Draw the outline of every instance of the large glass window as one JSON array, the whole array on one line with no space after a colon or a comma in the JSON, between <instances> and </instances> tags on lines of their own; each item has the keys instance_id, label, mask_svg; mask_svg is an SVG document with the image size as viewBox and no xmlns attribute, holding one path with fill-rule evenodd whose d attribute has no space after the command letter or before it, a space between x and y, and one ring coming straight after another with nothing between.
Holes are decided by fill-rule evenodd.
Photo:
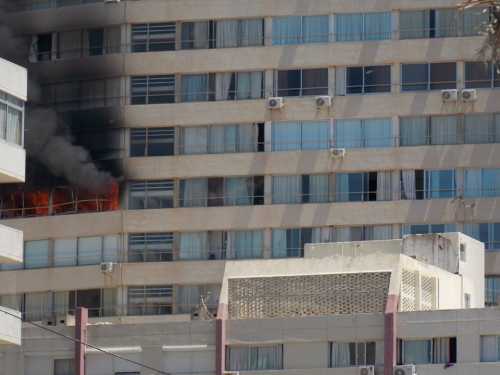
<instances>
[{"instance_id":1,"label":"large glass window","mask_svg":"<svg viewBox=\"0 0 500 375\"><path fill-rule=\"evenodd\" d=\"M169 180L165 180L163 181L152 181L130 182L129 185L129 209L152 209L169 208L173 207L173 181Z\"/></svg>"},{"instance_id":2,"label":"large glass window","mask_svg":"<svg viewBox=\"0 0 500 375\"><path fill-rule=\"evenodd\" d=\"M412 234L412 235L419 234L432 234L452 232L456 231L456 224L406 224L402 226L401 233L402 236Z\"/></svg>"},{"instance_id":3,"label":"large glass window","mask_svg":"<svg viewBox=\"0 0 500 375\"><path fill-rule=\"evenodd\" d=\"M185 285L176 287L175 294L176 298L175 302L175 313L198 315L203 318L207 318L207 312L211 318L217 313L218 302L220 291L220 285Z\"/></svg>"},{"instance_id":4,"label":"large glass window","mask_svg":"<svg viewBox=\"0 0 500 375\"><path fill-rule=\"evenodd\" d=\"M113 299L110 294L116 294L116 291L112 289L91 289L89 290L82 290L70 291L69 293L65 292L67 299L64 303L67 303L67 312L71 314L75 313L77 307L86 307L89 311L89 317L95 317L108 316L113 315L109 313L113 308ZM59 311L61 306L57 306ZM60 299L55 297L56 301Z\"/></svg>"},{"instance_id":5,"label":"large glass window","mask_svg":"<svg viewBox=\"0 0 500 375\"><path fill-rule=\"evenodd\" d=\"M336 242L365 241L378 240L387 240L393 238L393 230L391 225L377 225L373 226L353 226L335 227L333 234L333 241Z\"/></svg>"},{"instance_id":6,"label":"large glass window","mask_svg":"<svg viewBox=\"0 0 500 375\"><path fill-rule=\"evenodd\" d=\"M258 205L263 204L264 190L264 178L261 176L252 176L254 177L201 178L181 180L180 185L180 207L221 206L244 205Z\"/></svg>"},{"instance_id":7,"label":"large glass window","mask_svg":"<svg viewBox=\"0 0 500 375\"><path fill-rule=\"evenodd\" d=\"M173 233L143 233L139 234L129 234L128 239L128 262L146 262L169 261L173 260Z\"/></svg>"},{"instance_id":8,"label":"large glass window","mask_svg":"<svg viewBox=\"0 0 500 375\"><path fill-rule=\"evenodd\" d=\"M273 45L287 45L307 43L320 43L329 41L329 18L326 14L325 16L298 16L276 17L273 18L273 34L272 41Z\"/></svg>"},{"instance_id":9,"label":"large glass window","mask_svg":"<svg viewBox=\"0 0 500 375\"><path fill-rule=\"evenodd\" d=\"M430 117L404 117L400 119L400 146L432 145L455 144L459 143L460 139L459 116L432 116Z\"/></svg>"},{"instance_id":10,"label":"large glass window","mask_svg":"<svg viewBox=\"0 0 500 375\"><path fill-rule=\"evenodd\" d=\"M328 68L321 68L318 69L281 70L277 72L277 83L276 91L278 96L297 96L320 95L327 95L329 90L328 87Z\"/></svg>"},{"instance_id":11,"label":"large glass window","mask_svg":"<svg viewBox=\"0 0 500 375\"><path fill-rule=\"evenodd\" d=\"M391 82L390 65L384 65L382 66L351 67L346 68L346 94L378 93L383 92L391 92Z\"/></svg>"},{"instance_id":12,"label":"large glass window","mask_svg":"<svg viewBox=\"0 0 500 375\"><path fill-rule=\"evenodd\" d=\"M139 76L131 77L131 105L148 104L175 103L175 75L160 75L158 76Z\"/></svg>"},{"instance_id":13,"label":"large glass window","mask_svg":"<svg viewBox=\"0 0 500 375\"><path fill-rule=\"evenodd\" d=\"M166 51L175 50L176 32L176 25L174 21L169 23L138 24L132 25L131 35L132 45L132 52Z\"/></svg>"},{"instance_id":14,"label":"large glass window","mask_svg":"<svg viewBox=\"0 0 500 375\"><path fill-rule=\"evenodd\" d=\"M331 242L333 239L333 232L331 227L318 227L314 228L302 228L280 229L272 229L272 257L275 258L300 257L304 257L304 245L312 243L318 243Z\"/></svg>"},{"instance_id":15,"label":"large glass window","mask_svg":"<svg viewBox=\"0 0 500 375\"><path fill-rule=\"evenodd\" d=\"M172 286L164 285L156 285L152 286L128 287L127 299L128 303L128 315L156 315L171 314L172 310Z\"/></svg>"},{"instance_id":16,"label":"large glass window","mask_svg":"<svg viewBox=\"0 0 500 375\"><path fill-rule=\"evenodd\" d=\"M275 151L300 150L313 150L328 149L330 145L330 125L329 121L308 121L306 122L280 122L272 124L272 150Z\"/></svg>"},{"instance_id":17,"label":"large glass window","mask_svg":"<svg viewBox=\"0 0 500 375\"><path fill-rule=\"evenodd\" d=\"M446 198L452 198L456 195L455 170L404 170L401 173L401 198L403 199L412 200Z\"/></svg>"},{"instance_id":18,"label":"large glass window","mask_svg":"<svg viewBox=\"0 0 500 375\"><path fill-rule=\"evenodd\" d=\"M185 127L180 128L180 139L179 152L182 154L210 154L227 153L264 151L264 124L229 124L225 125L213 125L207 126Z\"/></svg>"},{"instance_id":19,"label":"large glass window","mask_svg":"<svg viewBox=\"0 0 500 375\"><path fill-rule=\"evenodd\" d=\"M425 340L399 340L399 364L441 364L456 363L457 353L457 344L455 336L450 338L437 338Z\"/></svg>"},{"instance_id":20,"label":"large glass window","mask_svg":"<svg viewBox=\"0 0 500 375\"><path fill-rule=\"evenodd\" d=\"M481 337L481 362L500 362L500 336L494 335L485 335Z\"/></svg>"},{"instance_id":21,"label":"large glass window","mask_svg":"<svg viewBox=\"0 0 500 375\"><path fill-rule=\"evenodd\" d=\"M500 306L500 276L486 276L485 283L486 293L485 298L485 302L486 306Z\"/></svg>"},{"instance_id":22,"label":"large glass window","mask_svg":"<svg viewBox=\"0 0 500 375\"><path fill-rule=\"evenodd\" d=\"M335 200L340 202L357 201L379 201L390 200L392 192L391 181L392 181L391 172L363 172L361 173L339 173L335 174L335 182L336 186L335 193Z\"/></svg>"},{"instance_id":23,"label":"large glass window","mask_svg":"<svg viewBox=\"0 0 500 375\"><path fill-rule=\"evenodd\" d=\"M485 245L485 249L489 251L496 251L500 250L500 223L470 223L464 225L464 233L484 243Z\"/></svg>"},{"instance_id":24,"label":"large glass window","mask_svg":"<svg viewBox=\"0 0 500 375\"><path fill-rule=\"evenodd\" d=\"M20 100L0 90L0 140L4 140L8 142L21 145L23 141L23 127L24 103Z\"/></svg>"},{"instance_id":25,"label":"large glass window","mask_svg":"<svg viewBox=\"0 0 500 375\"><path fill-rule=\"evenodd\" d=\"M425 63L421 64L402 64L402 91L417 91L434 90L455 89L457 80L456 63L452 62L453 63L433 63L429 64Z\"/></svg>"},{"instance_id":26,"label":"large glass window","mask_svg":"<svg viewBox=\"0 0 500 375\"><path fill-rule=\"evenodd\" d=\"M272 370L283 369L283 344L274 344L276 345L256 346L228 346L227 351L226 368L231 371Z\"/></svg>"},{"instance_id":27,"label":"large glass window","mask_svg":"<svg viewBox=\"0 0 500 375\"><path fill-rule=\"evenodd\" d=\"M182 49L228 48L252 46L260 46L264 44L264 20L260 18L258 19L224 20L214 21L182 22L181 43Z\"/></svg>"},{"instance_id":28,"label":"large glass window","mask_svg":"<svg viewBox=\"0 0 500 375\"><path fill-rule=\"evenodd\" d=\"M330 345L330 367L337 368L372 365L375 365L376 351L376 342L332 342Z\"/></svg>"},{"instance_id":29,"label":"large glass window","mask_svg":"<svg viewBox=\"0 0 500 375\"><path fill-rule=\"evenodd\" d=\"M330 183L330 175L325 174L321 175L304 175L282 176L272 176L272 200L273 204L311 203L321 203L330 201L331 190Z\"/></svg>"},{"instance_id":30,"label":"large glass window","mask_svg":"<svg viewBox=\"0 0 500 375\"><path fill-rule=\"evenodd\" d=\"M464 195L467 197L494 197L500 195L500 169L485 168L483 169L465 169Z\"/></svg>"},{"instance_id":31,"label":"large glass window","mask_svg":"<svg viewBox=\"0 0 500 375\"><path fill-rule=\"evenodd\" d=\"M171 128L145 129L132 129L130 132L130 156L133 157L158 156L163 156L174 155L175 141L175 128Z\"/></svg>"},{"instance_id":32,"label":"large glass window","mask_svg":"<svg viewBox=\"0 0 500 375\"><path fill-rule=\"evenodd\" d=\"M384 147L390 147L394 145L392 134L392 122L390 118L386 119L376 119L354 120L336 120L334 124L334 147L341 148L361 148Z\"/></svg>"},{"instance_id":33,"label":"large glass window","mask_svg":"<svg viewBox=\"0 0 500 375\"><path fill-rule=\"evenodd\" d=\"M465 84L466 88L491 88L500 87L500 76L497 70L493 64L484 62L465 62Z\"/></svg>"},{"instance_id":34,"label":"large glass window","mask_svg":"<svg viewBox=\"0 0 500 375\"><path fill-rule=\"evenodd\" d=\"M335 41L351 41L374 40L382 40L391 39L391 12L381 12L379 13L365 13L343 14L337 14L335 17L335 24L336 28L335 37Z\"/></svg>"},{"instance_id":35,"label":"large glass window","mask_svg":"<svg viewBox=\"0 0 500 375\"><path fill-rule=\"evenodd\" d=\"M38 240L36 241L29 241L25 242L24 251L24 266L26 269L37 268L42 268L49 267L50 262L49 255L49 240Z\"/></svg>"}]
</instances>

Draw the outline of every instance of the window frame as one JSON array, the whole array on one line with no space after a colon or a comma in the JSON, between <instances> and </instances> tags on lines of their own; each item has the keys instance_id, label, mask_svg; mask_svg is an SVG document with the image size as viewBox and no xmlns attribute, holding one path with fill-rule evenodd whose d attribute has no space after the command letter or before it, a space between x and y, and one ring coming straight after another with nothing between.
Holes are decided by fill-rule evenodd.
<instances>
[{"instance_id":1,"label":"window frame","mask_svg":"<svg viewBox=\"0 0 500 375\"><path fill-rule=\"evenodd\" d=\"M176 51L176 46L177 26L176 22L160 22L158 23L146 23L132 24L130 30L130 44L131 42L130 51L134 53L157 52ZM169 35L173 34L173 38L161 38L167 41L158 42L159 45L163 45L163 44L174 47L172 48L167 47L163 49L156 49L151 47L154 43L154 34L155 28L159 28L161 25L166 30L161 34ZM134 40L134 31L139 33L136 35L141 35L139 31L141 30L137 31L140 27L144 28L144 40L138 42ZM144 50L140 50L134 49L138 46L144 46ZM172 26L174 31L167 32Z\"/></svg>"},{"instance_id":2,"label":"window frame","mask_svg":"<svg viewBox=\"0 0 500 375\"><path fill-rule=\"evenodd\" d=\"M391 93L392 89L392 81L391 77L392 71L392 67L389 63L385 65L379 65L347 66L345 70L345 95L363 95L372 94ZM388 68L389 78L389 82L382 84L367 85L366 82L367 81L366 77L369 73L368 70L376 68L384 68L384 70ZM349 71L355 69L361 69L361 85L359 88L360 92L350 91L359 86L360 85L349 85ZM373 92L371 88L368 92L366 89L372 87L374 91ZM379 92L378 88L382 88Z\"/></svg>"},{"instance_id":3,"label":"window frame","mask_svg":"<svg viewBox=\"0 0 500 375\"><path fill-rule=\"evenodd\" d=\"M449 62L423 63L400 63L400 85L402 93L408 92L431 91L450 90L457 89L458 85L458 74L457 69L458 65L456 61ZM455 69L454 70L455 79L454 83L454 87L434 87L437 85L447 85L452 83L452 81L433 82L432 77L432 66L443 65L445 64L454 64ZM426 65L427 78L426 82L413 82L405 83L404 78L404 66L411 66L415 66L419 65L422 66ZM425 83L425 89L417 88L411 88L417 86L423 86Z\"/></svg>"},{"instance_id":4,"label":"window frame","mask_svg":"<svg viewBox=\"0 0 500 375\"><path fill-rule=\"evenodd\" d=\"M306 97L315 96L328 95L330 90L329 83L329 73L328 68L308 68L306 69L301 68L297 69L274 70L274 92L276 96L281 97ZM316 71L321 74L326 73L326 86L304 87L304 72L311 72ZM280 88L279 80L280 73L285 73L290 74L290 72L295 72L299 74L299 88ZM303 91L315 91L311 93L306 93ZM289 94L291 93L297 92L297 94ZM288 83L288 76L287 81Z\"/></svg>"},{"instance_id":5,"label":"window frame","mask_svg":"<svg viewBox=\"0 0 500 375\"><path fill-rule=\"evenodd\" d=\"M163 180L157 180L129 181L127 187L128 209L131 210L166 209L175 207L174 206L175 185L174 180L168 179ZM160 197L161 200L165 200L165 206L159 207L150 207L150 201L155 196L151 196L148 193L153 191L166 192L166 196ZM143 196L141 198L144 203L142 208L134 208L132 202L133 196L132 192L143 192ZM165 186L161 188L160 184ZM142 191L138 189L142 187Z\"/></svg>"},{"instance_id":6,"label":"window frame","mask_svg":"<svg viewBox=\"0 0 500 375\"><path fill-rule=\"evenodd\" d=\"M168 156L172 156L176 155L176 147L177 129L174 127L165 127L161 128L131 128L129 134L129 157L147 157ZM161 144L166 148L166 152L161 154L156 154L151 152L150 147L151 144ZM134 152L134 145L140 145L144 144L144 152L140 154ZM139 136L142 136L142 132L144 135L144 143L137 140ZM156 136L164 142L153 142Z\"/></svg>"},{"instance_id":7,"label":"window frame","mask_svg":"<svg viewBox=\"0 0 500 375\"><path fill-rule=\"evenodd\" d=\"M130 105L141 105L164 104L168 104L175 103L176 99L176 78L175 74L167 74L163 75L153 75L131 76L130 79ZM165 80L165 85L168 89L162 91L165 93L155 94L154 91L154 86L152 85L152 81L161 79ZM141 89L139 93L134 93L134 81L136 82L135 87L144 88L144 94ZM160 101L152 100L152 98L160 98ZM162 96L166 99L161 100Z\"/></svg>"}]
</instances>

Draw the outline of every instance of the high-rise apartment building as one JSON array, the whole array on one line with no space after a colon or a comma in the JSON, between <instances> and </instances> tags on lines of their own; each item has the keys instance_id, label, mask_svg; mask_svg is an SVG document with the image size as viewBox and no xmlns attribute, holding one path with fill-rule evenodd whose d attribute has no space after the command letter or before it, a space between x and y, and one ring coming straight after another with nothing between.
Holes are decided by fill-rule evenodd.
<instances>
[{"instance_id":1,"label":"high-rise apartment building","mask_svg":"<svg viewBox=\"0 0 500 375\"><path fill-rule=\"evenodd\" d=\"M150 0L128 1L76 0L18 0L9 18L16 32L32 41L25 57L41 86L40 104L58 113L58 121L71 131L74 142L84 147L98 167L117 177L112 184L99 184L89 176L64 166L68 155L55 152L48 166L53 177L35 176L24 190L2 192L0 214L6 224L25 232L24 265L2 267L0 274L0 303L23 311L25 319L61 325L78 306L88 307L92 319L120 322L169 322L216 313L225 260L237 260L303 257L306 243L399 239L402 235L459 231L486 243L486 304L496 305L500 286L500 211L496 209L500 194L500 80L493 66L479 62L480 27L487 14L478 9L456 10L457 0L382 1L300 0Z\"/></svg>"},{"instance_id":2,"label":"high-rise apartment building","mask_svg":"<svg viewBox=\"0 0 500 375\"><path fill-rule=\"evenodd\" d=\"M26 69L0 58L0 184L24 183L25 175L25 151L23 147L24 104L27 99L27 73ZM23 232L0 224L0 264L4 263L11 265L21 264L23 260ZM0 304L0 346L21 344L21 313L16 309L9 308Z\"/></svg>"}]
</instances>

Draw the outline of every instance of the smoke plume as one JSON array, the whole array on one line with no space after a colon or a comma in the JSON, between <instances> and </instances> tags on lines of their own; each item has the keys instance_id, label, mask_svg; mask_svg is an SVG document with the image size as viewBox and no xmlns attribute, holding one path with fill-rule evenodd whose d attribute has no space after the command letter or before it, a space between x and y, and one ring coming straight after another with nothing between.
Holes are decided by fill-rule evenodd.
<instances>
[{"instance_id":1,"label":"smoke plume","mask_svg":"<svg viewBox=\"0 0 500 375\"><path fill-rule=\"evenodd\" d=\"M29 79L28 88L28 103L26 107L25 134L25 148L29 157L40 162L55 176L65 178L71 185L94 192L99 192L107 190L113 179L110 173L100 170L92 160L88 151L84 148L75 144L67 127L63 122L60 115L51 107L43 106L40 102L41 91L39 83L30 70L28 70ZM8 16L7 9L12 2L5 0L0 0L0 57L29 68L29 57L31 49L31 42L28 38L16 36L8 24Z\"/></svg>"}]
</instances>

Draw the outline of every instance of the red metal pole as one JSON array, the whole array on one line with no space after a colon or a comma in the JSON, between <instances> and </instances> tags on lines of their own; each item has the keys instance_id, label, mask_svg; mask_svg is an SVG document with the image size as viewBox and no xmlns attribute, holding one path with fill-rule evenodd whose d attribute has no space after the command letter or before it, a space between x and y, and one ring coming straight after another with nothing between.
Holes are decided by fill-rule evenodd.
<instances>
[{"instance_id":1,"label":"red metal pole","mask_svg":"<svg viewBox=\"0 0 500 375\"><path fill-rule=\"evenodd\" d=\"M75 343L75 375L85 375L85 345L83 344L87 342L87 334L88 312L87 308L81 307L76 308L75 325L75 339L77 340Z\"/></svg>"}]
</instances>

